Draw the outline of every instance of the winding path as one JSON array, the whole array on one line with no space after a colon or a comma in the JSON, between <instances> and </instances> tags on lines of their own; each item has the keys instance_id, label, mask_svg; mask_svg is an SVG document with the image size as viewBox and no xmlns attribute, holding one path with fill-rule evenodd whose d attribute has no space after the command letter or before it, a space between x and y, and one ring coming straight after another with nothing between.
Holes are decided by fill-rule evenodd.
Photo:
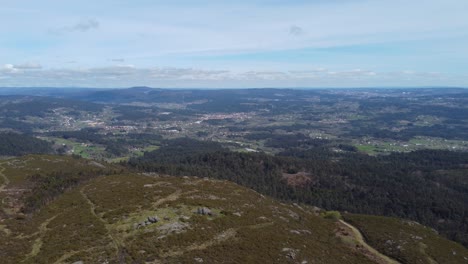
<instances>
[{"instance_id":1,"label":"winding path","mask_svg":"<svg viewBox=\"0 0 468 264\"><path fill-rule=\"evenodd\" d=\"M24 262L38 255L40 251L43 244L43 239L46 233L49 229L46 227L59 215L56 215L44 221L39 227L38 232L34 233L33 235L39 234L38 235L40 236L34 240L30 253L25 256L25 258L20 262Z\"/></svg>"},{"instance_id":2,"label":"winding path","mask_svg":"<svg viewBox=\"0 0 468 264\"><path fill-rule=\"evenodd\" d=\"M112 231L109 227L108 223L101 217L97 215L95 211L96 207L95 205L89 198L84 191L85 186L80 189L80 193L90 207L91 214L95 217L103 224L107 231L107 233L112 242L114 248L116 252L116 256L119 256L120 251L122 247L122 242L117 239L117 238L113 236Z\"/></svg>"},{"instance_id":3,"label":"winding path","mask_svg":"<svg viewBox=\"0 0 468 264\"><path fill-rule=\"evenodd\" d=\"M339 220L339 222L349 228L353 233L353 235L357 242L362 246L374 256L378 258L380 260L379 263L397 264L401 263L381 253L377 250L368 244L366 242L362 234L357 228L346 222L342 220Z\"/></svg>"},{"instance_id":4,"label":"winding path","mask_svg":"<svg viewBox=\"0 0 468 264\"><path fill-rule=\"evenodd\" d=\"M160 199L153 203L153 207L156 208L162 204L166 202L174 201L180 198L180 197L182 193L180 189L177 189L176 191L163 198Z\"/></svg>"}]
</instances>

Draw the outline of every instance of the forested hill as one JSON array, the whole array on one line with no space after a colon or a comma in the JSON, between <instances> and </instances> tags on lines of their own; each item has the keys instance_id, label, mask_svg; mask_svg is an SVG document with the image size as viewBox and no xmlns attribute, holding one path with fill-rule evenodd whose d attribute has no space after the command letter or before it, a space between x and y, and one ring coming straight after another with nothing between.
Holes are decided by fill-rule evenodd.
<instances>
[{"instance_id":1,"label":"forested hill","mask_svg":"<svg viewBox=\"0 0 468 264\"><path fill-rule=\"evenodd\" d=\"M468 153L428 150L409 153L397 153L386 156L374 157L352 152L335 152L318 147L294 153L290 151L282 153L283 156L272 156L260 153L242 153L229 151L212 142L206 143L185 139L169 140L158 150L145 153L144 157L131 159L128 164L136 169L174 175L192 175L230 180L258 191L282 199L296 201L318 206L328 210L332 209L360 213L400 217L414 220L435 228L451 239L468 245L468 180L466 176L468 172Z\"/></svg>"},{"instance_id":2,"label":"forested hill","mask_svg":"<svg viewBox=\"0 0 468 264\"><path fill-rule=\"evenodd\" d=\"M52 148L52 144L46 141L35 138L31 136L21 134L13 133L0 133L0 156L16 156L35 153L36 154L43 153L49 153L53 152Z\"/></svg>"}]
</instances>

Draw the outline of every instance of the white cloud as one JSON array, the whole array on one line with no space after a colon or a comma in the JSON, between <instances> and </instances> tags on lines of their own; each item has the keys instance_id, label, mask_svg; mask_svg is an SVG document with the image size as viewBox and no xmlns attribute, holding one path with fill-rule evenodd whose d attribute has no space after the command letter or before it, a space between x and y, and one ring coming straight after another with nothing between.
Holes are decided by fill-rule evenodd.
<instances>
[{"instance_id":1,"label":"white cloud","mask_svg":"<svg viewBox=\"0 0 468 264\"><path fill-rule=\"evenodd\" d=\"M289 29L289 34L295 36L300 36L304 34L305 33L303 29L301 27L294 25L292 25Z\"/></svg>"},{"instance_id":2,"label":"white cloud","mask_svg":"<svg viewBox=\"0 0 468 264\"><path fill-rule=\"evenodd\" d=\"M48 32L59 35L67 33L78 32L84 32L99 28L100 24L96 19L88 19L79 22L71 26L66 26L59 28L52 29Z\"/></svg>"},{"instance_id":3,"label":"white cloud","mask_svg":"<svg viewBox=\"0 0 468 264\"><path fill-rule=\"evenodd\" d=\"M9 46L7 40L2 40L0 47L0 57L7 62L16 64L26 59L33 58L55 68L68 67L65 59L57 60L55 56L80 61L74 65L82 67L104 67L110 63L130 63L149 68L155 65L167 65L179 68L218 68L241 71L257 71L294 69L308 71L307 66L312 63L343 71L359 67L391 71L411 67L418 71L459 71L452 66L457 63L460 69L465 67L468 56L466 34L468 27L466 16L468 0L427 0L422 6L420 1L387 0L377 1L368 0L350 1L303 1L278 5L242 1L217 3L184 1L184 5L154 1L125 2L110 6L111 1L62 1L44 0L28 3L28 7L37 12L24 14L13 10L23 6L17 1L9 1L5 7L14 11L2 13L3 20L12 22L0 24L0 33L12 39ZM370 55L350 54L332 50L317 56L288 56L288 51L304 49L309 50L333 47L356 47L371 45ZM54 37L43 32L50 28L62 37ZM308 73L312 77L318 74ZM382 50L374 49L383 46Z\"/></svg>"},{"instance_id":4,"label":"white cloud","mask_svg":"<svg viewBox=\"0 0 468 264\"><path fill-rule=\"evenodd\" d=\"M375 76L378 74L376 72L372 71L365 70L359 69L352 69L354 70L347 71L333 72L335 71L328 72L328 74L342 78L355 78L370 77Z\"/></svg>"},{"instance_id":5,"label":"white cloud","mask_svg":"<svg viewBox=\"0 0 468 264\"><path fill-rule=\"evenodd\" d=\"M29 62L21 64L13 65L14 68L22 70L29 70L42 69L42 65L38 63L30 62Z\"/></svg>"},{"instance_id":6,"label":"white cloud","mask_svg":"<svg viewBox=\"0 0 468 264\"><path fill-rule=\"evenodd\" d=\"M38 63L28 62L27 63L17 64L5 64L1 67L0 68L0 72L7 73L18 73L23 71L26 70L26 71L31 70L38 70L42 69L42 65Z\"/></svg>"},{"instance_id":7,"label":"white cloud","mask_svg":"<svg viewBox=\"0 0 468 264\"><path fill-rule=\"evenodd\" d=\"M20 70L8 63L1 68L2 77L0 81L0 86L54 86L63 87L72 86L95 87L128 87L138 85L144 85L156 87L183 87L187 88L196 87L228 88L237 87L324 87L331 86L335 87L380 86L393 85L404 81L406 86L431 85L450 85L457 81L456 76L446 76L440 73L428 72L410 72L406 71L392 72L378 72L360 69L337 71L320 68L302 71L241 71L237 72L225 70L212 70L188 68L159 67L149 68L138 68L132 65L121 65L104 67L63 69Z\"/></svg>"},{"instance_id":8,"label":"white cloud","mask_svg":"<svg viewBox=\"0 0 468 264\"><path fill-rule=\"evenodd\" d=\"M0 71L4 73L13 73L18 72L18 69L15 68L14 65L10 64L4 64L6 65L2 65L4 66L0 68Z\"/></svg>"}]
</instances>

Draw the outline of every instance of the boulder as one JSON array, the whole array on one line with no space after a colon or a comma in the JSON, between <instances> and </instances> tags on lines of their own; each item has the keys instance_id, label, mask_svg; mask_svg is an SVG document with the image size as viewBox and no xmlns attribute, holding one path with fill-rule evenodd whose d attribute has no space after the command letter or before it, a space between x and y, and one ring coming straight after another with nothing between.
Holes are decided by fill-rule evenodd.
<instances>
[{"instance_id":1,"label":"boulder","mask_svg":"<svg viewBox=\"0 0 468 264\"><path fill-rule=\"evenodd\" d=\"M204 215L209 215L211 216L213 214L211 210L205 207L202 207L197 209L197 214Z\"/></svg>"},{"instance_id":2,"label":"boulder","mask_svg":"<svg viewBox=\"0 0 468 264\"><path fill-rule=\"evenodd\" d=\"M156 216L150 216L149 218L148 216L148 221L151 223L157 223L159 220L160 219Z\"/></svg>"}]
</instances>

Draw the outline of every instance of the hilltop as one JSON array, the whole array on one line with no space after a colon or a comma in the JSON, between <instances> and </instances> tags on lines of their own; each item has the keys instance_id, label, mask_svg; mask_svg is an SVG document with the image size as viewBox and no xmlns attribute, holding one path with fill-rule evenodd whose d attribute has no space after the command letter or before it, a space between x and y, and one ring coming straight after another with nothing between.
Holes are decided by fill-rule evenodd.
<instances>
[{"instance_id":1,"label":"hilltop","mask_svg":"<svg viewBox=\"0 0 468 264\"><path fill-rule=\"evenodd\" d=\"M270 263L398 263L396 259L405 261L401 256L382 250L374 224L372 229L365 228L367 216L345 216L345 220L359 227L360 231L343 220L338 212L327 212L315 207L281 202L230 182L190 176L174 177L164 175L135 173L118 166L72 157L44 155L31 155L23 157L5 160L0 163L1 188L0 257L6 263L73 263L80 260L86 263ZM421 259L434 259L448 263L464 263L468 257L468 250L460 245L442 238L430 229L421 227L428 235L416 240L407 239L403 251L410 250ZM382 227L382 239L403 240ZM424 254L416 252L418 243L423 243L428 247ZM393 223L392 230L405 230L405 223ZM437 247L442 250L436 251L431 247ZM382 255L377 249L389 256Z\"/></svg>"}]
</instances>

